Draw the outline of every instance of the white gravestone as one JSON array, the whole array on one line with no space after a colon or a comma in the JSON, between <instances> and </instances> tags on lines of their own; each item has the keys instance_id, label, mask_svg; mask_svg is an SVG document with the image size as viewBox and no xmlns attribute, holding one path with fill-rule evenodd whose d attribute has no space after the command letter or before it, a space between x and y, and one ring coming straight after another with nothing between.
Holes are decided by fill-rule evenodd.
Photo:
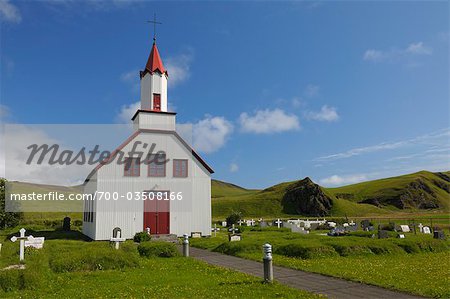
<instances>
[{"instance_id":1,"label":"white gravestone","mask_svg":"<svg viewBox=\"0 0 450 299\"><path fill-rule=\"evenodd\" d=\"M32 247L38 249L42 249L44 244L45 238L46 237L35 237L31 240L25 240L24 246L27 247Z\"/></svg>"},{"instance_id":2,"label":"white gravestone","mask_svg":"<svg viewBox=\"0 0 450 299\"><path fill-rule=\"evenodd\" d=\"M20 242L20 246L19 257L20 261L22 261L24 260L24 256L25 240L32 240L35 238L31 235L29 236L25 236L25 234L26 230L23 228L21 228L19 232L20 232L20 236L18 237L14 236L10 239L12 242L16 242L18 239Z\"/></svg>"},{"instance_id":3,"label":"white gravestone","mask_svg":"<svg viewBox=\"0 0 450 299\"><path fill-rule=\"evenodd\" d=\"M410 232L410 229L408 225L400 225L400 228L402 232Z\"/></svg>"},{"instance_id":4,"label":"white gravestone","mask_svg":"<svg viewBox=\"0 0 450 299\"><path fill-rule=\"evenodd\" d=\"M227 222L226 221L222 221L221 224L224 228L225 227L227 226Z\"/></svg>"},{"instance_id":5,"label":"white gravestone","mask_svg":"<svg viewBox=\"0 0 450 299\"><path fill-rule=\"evenodd\" d=\"M247 220L246 223L247 226L254 226L255 222L252 218L251 220Z\"/></svg>"},{"instance_id":6,"label":"white gravestone","mask_svg":"<svg viewBox=\"0 0 450 299\"><path fill-rule=\"evenodd\" d=\"M276 222L275 220L275 224L277 224L277 227L280 228L280 226L282 223L283 222L279 219L278 218Z\"/></svg>"},{"instance_id":7,"label":"white gravestone","mask_svg":"<svg viewBox=\"0 0 450 299\"><path fill-rule=\"evenodd\" d=\"M420 223L418 224L419 232L422 233L423 233L423 227L424 227L422 223Z\"/></svg>"},{"instance_id":8,"label":"white gravestone","mask_svg":"<svg viewBox=\"0 0 450 299\"><path fill-rule=\"evenodd\" d=\"M336 227L337 223L335 222L330 222L332 221L328 222L327 221L328 226L332 228Z\"/></svg>"},{"instance_id":9,"label":"white gravestone","mask_svg":"<svg viewBox=\"0 0 450 299\"><path fill-rule=\"evenodd\" d=\"M424 226L426 227L423 227L423 233L426 234L431 234L431 231L429 227L428 226Z\"/></svg>"},{"instance_id":10,"label":"white gravestone","mask_svg":"<svg viewBox=\"0 0 450 299\"><path fill-rule=\"evenodd\" d=\"M230 242L241 241L241 236L239 235L231 235L230 234L229 239Z\"/></svg>"},{"instance_id":11,"label":"white gravestone","mask_svg":"<svg viewBox=\"0 0 450 299\"><path fill-rule=\"evenodd\" d=\"M116 236L117 237L112 237L110 240L110 241L115 243L115 249L118 250L121 242L123 242L127 239L123 238L121 238L121 231L117 231Z\"/></svg>"}]
</instances>

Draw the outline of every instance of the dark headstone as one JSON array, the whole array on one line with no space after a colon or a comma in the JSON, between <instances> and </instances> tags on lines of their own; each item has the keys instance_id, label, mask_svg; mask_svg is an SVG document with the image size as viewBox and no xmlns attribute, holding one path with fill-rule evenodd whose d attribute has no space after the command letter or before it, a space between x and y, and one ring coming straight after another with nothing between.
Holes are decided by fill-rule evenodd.
<instances>
[{"instance_id":1,"label":"dark headstone","mask_svg":"<svg viewBox=\"0 0 450 299\"><path fill-rule=\"evenodd\" d=\"M317 230L318 226L319 228L319 223L311 223L310 226L310 230Z\"/></svg>"},{"instance_id":2,"label":"dark headstone","mask_svg":"<svg viewBox=\"0 0 450 299\"><path fill-rule=\"evenodd\" d=\"M433 234L434 239L438 239L443 240L445 239L445 235L444 231L434 231L434 236Z\"/></svg>"},{"instance_id":3,"label":"dark headstone","mask_svg":"<svg viewBox=\"0 0 450 299\"><path fill-rule=\"evenodd\" d=\"M366 229L369 231L374 231L375 230L374 226L370 226Z\"/></svg>"},{"instance_id":4,"label":"dark headstone","mask_svg":"<svg viewBox=\"0 0 450 299\"><path fill-rule=\"evenodd\" d=\"M346 232L344 228L340 227L336 227L336 228L331 229L329 233L326 234L329 236L342 236L346 234Z\"/></svg>"},{"instance_id":5,"label":"dark headstone","mask_svg":"<svg viewBox=\"0 0 450 299\"><path fill-rule=\"evenodd\" d=\"M361 223L362 229L366 231L371 225L370 220L366 219L364 220L362 220Z\"/></svg>"},{"instance_id":6,"label":"dark headstone","mask_svg":"<svg viewBox=\"0 0 450 299\"><path fill-rule=\"evenodd\" d=\"M69 217L65 217L63 220L63 230L66 231L70 231L71 229L71 218Z\"/></svg>"},{"instance_id":7,"label":"dark headstone","mask_svg":"<svg viewBox=\"0 0 450 299\"><path fill-rule=\"evenodd\" d=\"M389 237L388 235L388 231L384 230L379 230L378 233L378 239L384 239Z\"/></svg>"},{"instance_id":8,"label":"dark headstone","mask_svg":"<svg viewBox=\"0 0 450 299\"><path fill-rule=\"evenodd\" d=\"M118 227L117 227L113 229L113 238L117 238L117 234L119 231L122 238L122 236L121 229Z\"/></svg>"},{"instance_id":9,"label":"dark headstone","mask_svg":"<svg viewBox=\"0 0 450 299\"><path fill-rule=\"evenodd\" d=\"M263 227L261 228L266 227L268 226L268 225L266 221L262 221L259 223L260 227Z\"/></svg>"}]
</instances>

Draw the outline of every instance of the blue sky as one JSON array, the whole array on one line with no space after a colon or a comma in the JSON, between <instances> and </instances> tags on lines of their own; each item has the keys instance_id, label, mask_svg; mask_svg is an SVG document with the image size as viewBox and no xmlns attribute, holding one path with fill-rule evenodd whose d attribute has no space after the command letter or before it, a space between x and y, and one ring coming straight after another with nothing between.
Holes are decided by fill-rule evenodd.
<instances>
[{"instance_id":1,"label":"blue sky","mask_svg":"<svg viewBox=\"0 0 450 299\"><path fill-rule=\"evenodd\" d=\"M138 70L143 68L150 50L153 28L145 22L156 12L163 25L157 27L159 51L169 72L169 106L178 113L177 122L193 124L195 146L216 171L215 178L254 188L260 188L284 181L309 177L324 185L333 186L427 169L435 171L450 169L449 114L449 3L420 1L328 2L303 1L289 2L195 2L71 1L4 1L0 2L1 32L1 115L4 122L43 124L103 124L123 122L136 107L139 83Z\"/></svg>"}]
</instances>

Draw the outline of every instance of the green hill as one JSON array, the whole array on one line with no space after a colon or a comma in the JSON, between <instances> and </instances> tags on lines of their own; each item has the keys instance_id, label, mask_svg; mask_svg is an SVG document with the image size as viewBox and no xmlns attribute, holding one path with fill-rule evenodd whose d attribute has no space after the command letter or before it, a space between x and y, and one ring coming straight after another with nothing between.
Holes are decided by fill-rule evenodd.
<instances>
[{"instance_id":1,"label":"green hill","mask_svg":"<svg viewBox=\"0 0 450 299\"><path fill-rule=\"evenodd\" d=\"M426 170L412 174L360 183L336 188L328 188L320 187L321 196L325 196L331 200L332 206L326 215L331 216L356 216L385 215L408 213L438 212L445 213L450 210L450 172L433 173ZM222 219L234 211L241 211L245 217L259 217L268 218L296 216L300 215L294 210L286 208L283 199L288 191L302 184L302 181L286 182L261 190L247 190L237 186L218 181L213 189L212 202L213 218ZM226 190L221 190L221 184L226 184ZM300 202L305 199L299 198Z\"/></svg>"}]
</instances>

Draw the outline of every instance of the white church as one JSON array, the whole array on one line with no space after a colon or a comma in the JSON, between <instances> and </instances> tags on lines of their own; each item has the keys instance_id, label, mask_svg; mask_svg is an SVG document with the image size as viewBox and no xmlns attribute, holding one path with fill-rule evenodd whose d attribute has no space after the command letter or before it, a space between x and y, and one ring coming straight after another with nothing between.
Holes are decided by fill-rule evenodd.
<instances>
[{"instance_id":1,"label":"white church","mask_svg":"<svg viewBox=\"0 0 450 299\"><path fill-rule=\"evenodd\" d=\"M179 236L185 234L200 233L204 236L211 234L211 179L212 169L176 131L176 112L168 112L167 97L167 82L169 75L164 66L154 38L153 45L145 68L140 74L140 107L132 118L134 132L113 152L109 160L99 164L87 177L84 184L84 194L93 194L93 200L84 200L83 233L94 240L109 240L113 235L113 230L119 228L123 238L131 239L138 232L146 231L154 235L173 234ZM137 149L144 152L153 146L154 150L145 156L139 155ZM124 163L119 163L120 158Z\"/></svg>"}]
</instances>

